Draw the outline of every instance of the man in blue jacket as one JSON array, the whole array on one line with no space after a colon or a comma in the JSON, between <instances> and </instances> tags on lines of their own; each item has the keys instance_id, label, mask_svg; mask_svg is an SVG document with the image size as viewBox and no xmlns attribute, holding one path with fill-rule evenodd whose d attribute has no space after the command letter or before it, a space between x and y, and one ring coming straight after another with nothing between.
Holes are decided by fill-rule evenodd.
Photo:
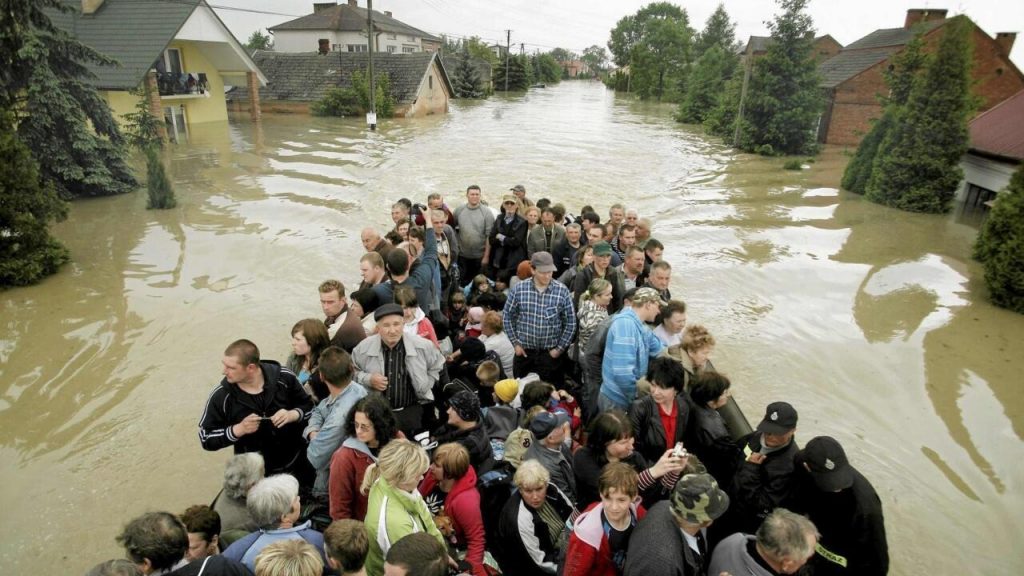
<instances>
[{"instance_id":1,"label":"man in blue jacket","mask_svg":"<svg viewBox=\"0 0 1024 576\"><path fill-rule=\"evenodd\" d=\"M657 356L664 348L663 344L646 325L656 318L665 303L656 289L646 287L636 290L631 301L631 306L615 316L609 327L602 368L602 381L598 403L600 411L616 409L626 411L636 396L636 381L646 375L650 358Z\"/></svg>"}]
</instances>

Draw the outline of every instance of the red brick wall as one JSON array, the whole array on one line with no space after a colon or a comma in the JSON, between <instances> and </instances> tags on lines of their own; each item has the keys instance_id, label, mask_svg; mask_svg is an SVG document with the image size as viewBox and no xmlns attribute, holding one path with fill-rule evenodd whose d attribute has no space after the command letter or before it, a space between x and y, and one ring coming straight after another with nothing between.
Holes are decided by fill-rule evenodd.
<instances>
[{"instance_id":1,"label":"red brick wall","mask_svg":"<svg viewBox=\"0 0 1024 576\"><path fill-rule=\"evenodd\" d=\"M882 111L875 95L888 92L882 72L889 66L891 60L885 60L836 87L831 121L827 131L826 142L832 144L856 145L871 127L870 119L880 117ZM973 83L972 92L980 98L978 114L1001 102L1024 88L1024 77L1002 52L996 41L975 25L972 33L973 53L972 76ZM925 40L925 51L934 52L944 26L927 36Z\"/></svg>"}]
</instances>

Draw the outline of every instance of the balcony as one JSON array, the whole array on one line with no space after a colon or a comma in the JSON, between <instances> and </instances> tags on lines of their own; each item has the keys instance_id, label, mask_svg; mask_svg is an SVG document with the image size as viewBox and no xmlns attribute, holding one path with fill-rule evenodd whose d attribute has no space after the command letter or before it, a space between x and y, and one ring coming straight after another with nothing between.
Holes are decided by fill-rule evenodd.
<instances>
[{"instance_id":1,"label":"balcony","mask_svg":"<svg viewBox=\"0 0 1024 576\"><path fill-rule=\"evenodd\" d=\"M157 72L157 79L158 91L163 100L209 97L209 84L206 73L200 72L184 72L180 73L168 72Z\"/></svg>"}]
</instances>

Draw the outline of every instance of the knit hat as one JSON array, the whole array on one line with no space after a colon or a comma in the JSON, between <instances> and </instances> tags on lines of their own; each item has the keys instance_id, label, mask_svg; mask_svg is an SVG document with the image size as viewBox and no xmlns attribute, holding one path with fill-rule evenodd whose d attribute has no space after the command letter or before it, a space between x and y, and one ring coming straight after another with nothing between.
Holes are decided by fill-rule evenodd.
<instances>
[{"instance_id":1,"label":"knit hat","mask_svg":"<svg viewBox=\"0 0 1024 576\"><path fill-rule=\"evenodd\" d=\"M594 244L593 248L593 252L594 256L610 256L612 253L612 248L607 242L601 241Z\"/></svg>"},{"instance_id":2,"label":"knit hat","mask_svg":"<svg viewBox=\"0 0 1024 576\"><path fill-rule=\"evenodd\" d=\"M461 419L465 421L479 421L481 409L479 400L477 394L467 390L462 390L453 395L448 402L450 406Z\"/></svg>"},{"instance_id":3,"label":"knit hat","mask_svg":"<svg viewBox=\"0 0 1024 576\"><path fill-rule=\"evenodd\" d=\"M797 427L798 415L794 407L788 403L784 402L773 402L767 406L764 418L758 425L757 430L763 433L775 434L780 435L785 434Z\"/></svg>"},{"instance_id":4,"label":"knit hat","mask_svg":"<svg viewBox=\"0 0 1024 576\"><path fill-rule=\"evenodd\" d=\"M848 488L853 484L854 478L853 469L849 464L845 452L839 443L834 438L826 436L819 436L809 441L801 453L803 460L807 465L811 476L820 490L824 492L834 492Z\"/></svg>"},{"instance_id":5,"label":"knit hat","mask_svg":"<svg viewBox=\"0 0 1024 576\"><path fill-rule=\"evenodd\" d=\"M694 524L702 524L716 519L727 511L729 504L729 496L719 488L715 479L710 474L688 474L684 476L676 483L670 496L670 502L674 513L688 522Z\"/></svg>"},{"instance_id":6,"label":"knit hat","mask_svg":"<svg viewBox=\"0 0 1024 576\"><path fill-rule=\"evenodd\" d=\"M507 404L512 402L515 398L519 389L518 381L512 378L508 378L497 382L494 387L494 393L501 401Z\"/></svg>"}]
</instances>

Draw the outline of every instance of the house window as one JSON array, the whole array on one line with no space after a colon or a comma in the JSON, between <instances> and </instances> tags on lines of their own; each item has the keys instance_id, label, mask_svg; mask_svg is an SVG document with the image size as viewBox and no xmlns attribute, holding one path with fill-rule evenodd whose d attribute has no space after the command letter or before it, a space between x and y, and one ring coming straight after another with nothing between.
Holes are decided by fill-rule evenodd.
<instances>
[{"instance_id":1,"label":"house window","mask_svg":"<svg viewBox=\"0 0 1024 576\"><path fill-rule=\"evenodd\" d=\"M973 210L977 209L984 210L988 209L986 202L992 200L997 196L996 192L976 185L968 182L967 191L965 197L964 205L966 209Z\"/></svg>"},{"instance_id":2,"label":"house window","mask_svg":"<svg viewBox=\"0 0 1024 576\"><path fill-rule=\"evenodd\" d=\"M388 45L386 48L388 53L395 53L396 51L396 46L392 45Z\"/></svg>"},{"instance_id":3,"label":"house window","mask_svg":"<svg viewBox=\"0 0 1024 576\"><path fill-rule=\"evenodd\" d=\"M367 52L367 45L363 44L347 44L347 52Z\"/></svg>"},{"instance_id":4,"label":"house window","mask_svg":"<svg viewBox=\"0 0 1024 576\"><path fill-rule=\"evenodd\" d=\"M433 88L433 76L429 76L428 79L428 87L431 91Z\"/></svg>"},{"instance_id":5,"label":"house window","mask_svg":"<svg viewBox=\"0 0 1024 576\"><path fill-rule=\"evenodd\" d=\"M407 54L416 52L416 48L415 47L403 46L402 51Z\"/></svg>"},{"instance_id":6,"label":"house window","mask_svg":"<svg viewBox=\"0 0 1024 576\"><path fill-rule=\"evenodd\" d=\"M183 68L180 50L175 48L167 48L161 55L156 64L156 69L160 74L171 73L177 76L183 73Z\"/></svg>"},{"instance_id":7,"label":"house window","mask_svg":"<svg viewBox=\"0 0 1024 576\"><path fill-rule=\"evenodd\" d=\"M332 44L332 46L331 50L337 52L338 52L342 51L343 47L341 44Z\"/></svg>"}]
</instances>

